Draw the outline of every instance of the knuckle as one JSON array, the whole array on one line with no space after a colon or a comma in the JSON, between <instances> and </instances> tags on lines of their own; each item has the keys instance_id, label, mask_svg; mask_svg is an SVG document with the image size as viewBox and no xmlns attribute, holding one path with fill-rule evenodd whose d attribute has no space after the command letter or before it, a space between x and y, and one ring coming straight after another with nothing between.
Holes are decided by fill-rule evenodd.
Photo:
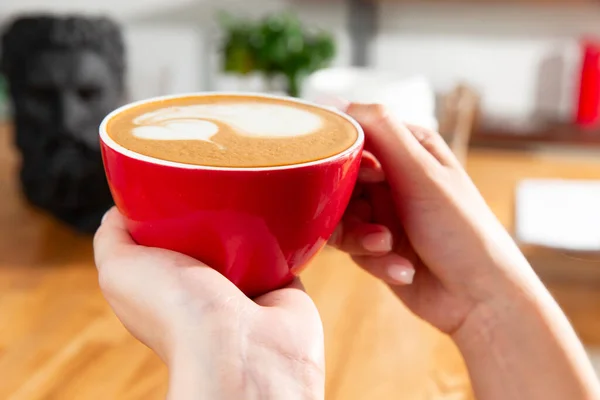
<instances>
[{"instance_id":1,"label":"knuckle","mask_svg":"<svg viewBox=\"0 0 600 400\"><path fill-rule=\"evenodd\" d=\"M389 111L385 105L379 104L369 104L367 110L369 115L372 123L375 125L378 125L387 122L389 117Z\"/></svg>"},{"instance_id":2,"label":"knuckle","mask_svg":"<svg viewBox=\"0 0 600 400\"><path fill-rule=\"evenodd\" d=\"M429 150L438 147L440 144L438 139L439 139L436 134L430 131L421 131L418 137L417 138L423 147Z\"/></svg>"},{"instance_id":3,"label":"knuckle","mask_svg":"<svg viewBox=\"0 0 600 400\"><path fill-rule=\"evenodd\" d=\"M436 139L439 135L435 132L426 128L420 126L408 125L406 126L420 142L425 142L430 141Z\"/></svg>"}]
</instances>

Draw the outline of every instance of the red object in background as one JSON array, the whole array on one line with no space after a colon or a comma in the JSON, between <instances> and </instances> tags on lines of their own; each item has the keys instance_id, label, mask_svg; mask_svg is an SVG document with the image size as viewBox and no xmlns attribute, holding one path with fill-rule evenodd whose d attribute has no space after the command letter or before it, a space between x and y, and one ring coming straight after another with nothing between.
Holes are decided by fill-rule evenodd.
<instances>
[{"instance_id":1,"label":"red object in background","mask_svg":"<svg viewBox=\"0 0 600 400\"><path fill-rule=\"evenodd\" d=\"M580 127L591 128L600 126L600 40L584 40L582 43L582 63L579 90L579 98L576 118L576 122Z\"/></svg>"},{"instance_id":2,"label":"red object in background","mask_svg":"<svg viewBox=\"0 0 600 400\"><path fill-rule=\"evenodd\" d=\"M205 167L167 162L136 154L120 147L106 134L106 124L113 114L144 102L139 102L119 109L107 117L100 127L101 146L106 174L116 205L126 219L128 229L134 240L142 245L167 249L186 254L218 270L249 296L253 297L289 284L292 280L323 247L337 226L349 202L358 175L365 136L358 124L351 120L360 133L356 143L347 150L325 160L283 167L246 169Z\"/></svg>"}]
</instances>

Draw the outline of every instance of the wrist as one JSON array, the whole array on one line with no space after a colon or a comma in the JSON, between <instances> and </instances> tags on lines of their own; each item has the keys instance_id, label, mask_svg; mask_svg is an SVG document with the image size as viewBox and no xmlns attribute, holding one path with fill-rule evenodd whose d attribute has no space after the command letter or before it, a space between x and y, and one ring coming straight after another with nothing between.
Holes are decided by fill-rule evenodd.
<instances>
[{"instance_id":1,"label":"wrist","mask_svg":"<svg viewBox=\"0 0 600 400\"><path fill-rule=\"evenodd\" d=\"M169 377L167 400L196 400L213 398L218 399L218 397L213 397L215 380L211 379L211 372L208 368L206 361L210 359L210 355L197 345L191 346L184 345L180 343L168 354L168 358L165 361L167 365ZM205 362L201 362L204 358Z\"/></svg>"},{"instance_id":2,"label":"wrist","mask_svg":"<svg viewBox=\"0 0 600 400\"><path fill-rule=\"evenodd\" d=\"M508 324L513 324L512 315L519 314L514 308L524 308L523 305L519 306L516 305L516 299L509 299L507 296L479 303L471 310L457 330L451 333L452 339L461 351L467 350L477 344L486 344L491 345L496 338L496 333L499 328ZM521 314L526 311L522 309Z\"/></svg>"},{"instance_id":3,"label":"wrist","mask_svg":"<svg viewBox=\"0 0 600 400\"><path fill-rule=\"evenodd\" d=\"M481 275L465 286L466 294L472 301L472 307L462 322L455 331L450 333L457 345L477 340L485 340L500 326L512 322L526 312L535 314L542 308L553 302L553 300L527 260L512 241L509 245L514 246L514 251L507 251L498 255L491 250L488 258L481 262ZM488 247L495 248L489 244ZM508 236L504 239L508 241Z\"/></svg>"},{"instance_id":4,"label":"wrist","mask_svg":"<svg viewBox=\"0 0 600 400\"><path fill-rule=\"evenodd\" d=\"M204 371L196 365L182 363L168 367L169 373L167 400L200 400L202 399L217 398L212 396L212 389L207 386L206 375L206 371Z\"/></svg>"},{"instance_id":5,"label":"wrist","mask_svg":"<svg viewBox=\"0 0 600 400\"><path fill-rule=\"evenodd\" d=\"M169 388L167 400L194 400L213 399L217 400L233 398L228 393L233 389L232 385L227 386L230 371L236 371L232 365L237 360L233 357L228 357L227 354L236 354L232 346L235 342L231 337L232 328L226 324L216 323L214 319L211 323L206 323L199 325L188 322L180 324L172 333L166 341L168 350L164 359L169 371Z\"/></svg>"},{"instance_id":6,"label":"wrist","mask_svg":"<svg viewBox=\"0 0 600 400\"><path fill-rule=\"evenodd\" d=\"M299 360L253 344L245 348L239 339L229 338L226 334L213 341L213 345L209 348L199 343L181 343L171 355L168 362L169 376L169 400L224 399L257 400L324 400L324 371L316 364L309 361Z\"/></svg>"},{"instance_id":7,"label":"wrist","mask_svg":"<svg viewBox=\"0 0 600 400\"><path fill-rule=\"evenodd\" d=\"M240 379L244 384L242 388L243 399L290 400L324 400L325 374L321 364L308 357L282 352L278 349L263 346L257 343L252 343L241 351L243 362L235 367L241 373Z\"/></svg>"},{"instance_id":8,"label":"wrist","mask_svg":"<svg viewBox=\"0 0 600 400\"><path fill-rule=\"evenodd\" d=\"M548 317L549 312L561 312L551 296L536 275L526 278L518 277L496 277L495 281L490 284L491 289L487 291L487 296L475 305L455 332L451 333L451 337L459 347L467 346L479 342L488 342L498 339L498 333L520 324L543 320Z\"/></svg>"},{"instance_id":9,"label":"wrist","mask_svg":"<svg viewBox=\"0 0 600 400\"><path fill-rule=\"evenodd\" d=\"M470 374L476 397L490 399L580 399L596 398L598 391L597 381L583 347L562 311L539 280L528 280L507 287L511 288L474 307L462 324L451 336L463 356Z\"/></svg>"},{"instance_id":10,"label":"wrist","mask_svg":"<svg viewBox=\"0 0 600 400\"><path fill-rule=\"evenodd\" d=\"M260 400L264 399L271 400L323 400L325 379L323 371L317 369L312 366L297 362L293 360L288 360L278 363L271 363L267 360L258 362L258 365L263 365L263 368L253 368L247 372L246 378L248 384L244 389L244 394L249 396L239 398Z\"/></svg>"}]
</instances>

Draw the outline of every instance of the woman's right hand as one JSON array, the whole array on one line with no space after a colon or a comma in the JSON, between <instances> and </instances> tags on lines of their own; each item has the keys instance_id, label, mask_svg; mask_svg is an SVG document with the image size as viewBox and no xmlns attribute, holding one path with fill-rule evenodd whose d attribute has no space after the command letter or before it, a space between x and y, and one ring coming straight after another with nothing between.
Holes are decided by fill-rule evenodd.
<instances>
[{"instance_id":1,"label":"woman's right hand","mask_svg":"<svg viewBox=\"0 0 600 400\"><path fill-rule=\"evenodd\" d=\"M481 400L531 400L600 399L600 386L584 349L567 319L538 278L517 246L486 204L479 192L439 134L417 127L410 127L394 122L383 106L352 104L345 111L363 126L366 137L365 152L355 193L342 221L330 243L351 254L354 260L367 271L387 282L396 295L416 314L453 338L466 361L476 397Z\"/></svg>"},{"instance_id":2,"label":"woman's right hand","mask_svg":"<svg viewBox=\"0 0 600 400\"><path fill-rule=\"evenodd\" d=\"M457 331L480 305L487 305L505 298L498 293L510 291L514 284L526 285L537 280L523 256L503 227L495 217L456 158L439 134L421 128L410 127L394 122L383 106L352 104L345 111L360 123L366 134L365 153L355 194L341 224L329 243L351 254L357 263L371 273L387 282L404 303L416 314L444 332L451 334Z\"/></svg>"}]
</instances>

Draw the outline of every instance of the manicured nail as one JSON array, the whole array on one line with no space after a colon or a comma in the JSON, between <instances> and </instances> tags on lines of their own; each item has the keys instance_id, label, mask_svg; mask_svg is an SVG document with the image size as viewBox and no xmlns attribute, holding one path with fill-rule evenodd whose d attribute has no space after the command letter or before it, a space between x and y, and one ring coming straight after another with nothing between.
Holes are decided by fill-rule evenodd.
<instances>
[{"instance_id":1,"label":"manicured nail","mask_svg":"<svg viewBox=\"0 0 600 400\"><path fill-rule=\"evenodd\" d=\"M392 250L392 239L389 233L380 232L378 233L372 233L367 235L361 240L361 244L366 251L377 253L383 253L388 252Z\"/></svg>"},{"instance_id":2,"label":"manicured nail","mask_svg":"<svg viewBox=\"0 0 600 400\"><path fill-rule=\"evenodd\" d=\"M415 273L414 269L401 265L392 264L387 267L387 274L389 278L389 283L397 284L402 285L409 285L413 283Z\"/></svg>"}]
</instances>

